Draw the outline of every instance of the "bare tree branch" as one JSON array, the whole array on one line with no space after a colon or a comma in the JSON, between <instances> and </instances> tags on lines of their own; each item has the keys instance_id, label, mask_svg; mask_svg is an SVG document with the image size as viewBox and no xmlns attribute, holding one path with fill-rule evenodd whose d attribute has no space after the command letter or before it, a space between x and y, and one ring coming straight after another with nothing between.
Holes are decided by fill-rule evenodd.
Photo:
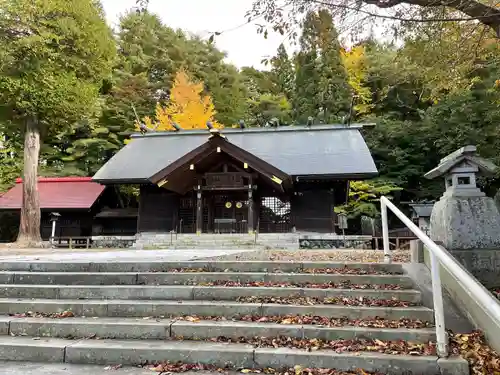
<instances>
[{"instance_id":1,"label":"bare tree branch","mask_svg":"<svg viewBox=\"0 0 500 375\"><path fill-rule=\"evenodd\" d=\"M494 30L496 36L500 39L500 8L494 5L489 5L478 0L291 0L296 14L303 13L309 9L316 8L327 8L333 12L337 10L350 11L354 13L367 15L371 17L403 22L425 23L436 22L479 22ZM264 14L267 21L274 23L283 21L284 17L279 6L279 0L254 0L253 7L249 14ZM453 10L451 17L436 17L436 12L430 11L437 7L444 7ZM416 16L401 6L418 6L420 10ZM377 13L377 8L383 10L394 9L393 14L383 11Z\"/></svg>"}]
</instances>

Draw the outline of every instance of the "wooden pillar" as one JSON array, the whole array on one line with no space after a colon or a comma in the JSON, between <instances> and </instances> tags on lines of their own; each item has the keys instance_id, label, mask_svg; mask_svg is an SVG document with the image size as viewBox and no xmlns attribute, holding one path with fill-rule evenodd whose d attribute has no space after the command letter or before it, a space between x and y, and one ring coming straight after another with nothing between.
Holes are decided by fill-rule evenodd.
<instances>
[{"instance_id":1,"label":"wooden pillar","mask_svg":"<svg viewBox=\"0 0 500 375\"><path fill-rule=\"evenodd\" d=\"M196 234L200 234L202 233L203 213L202 196L201 183L197 188L197 195L196 216Z\"/></svg>"},{"instance_id":2,"label":"wooden pillar","mask_svg":"<svg viewBox=\"0 0 500 375\"><path fill-rule=\"evenodd\" d=\"M213 201L214 199L212 194L208 196L205 196L205 199L207 199L208 213L207 233L213 233L214 230L213 225L214 214L213 209L214 209L213 205Z\"/></svg>"},{"instance_id":3,"label":"wooden pillar","mask_svg":"<svg viewBox=\"0 0 500 375\"><path fill-rule=\"evenodd\" d=\"M253 235L254 231L254 203L252 186L251 183L248 187L248 233Z\"/></svg>"}]
</instances>

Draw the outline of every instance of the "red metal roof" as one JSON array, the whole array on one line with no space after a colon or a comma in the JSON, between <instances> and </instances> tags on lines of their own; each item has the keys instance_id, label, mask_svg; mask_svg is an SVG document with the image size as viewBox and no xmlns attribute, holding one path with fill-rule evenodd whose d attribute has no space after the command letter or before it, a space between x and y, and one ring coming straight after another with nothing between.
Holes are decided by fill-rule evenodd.
<instances>
[{"instance_id":1,"label":"red metal roof","mask_svg":"<svg viewBox=\"0 0 500 375\"><path fill-rule=\"evenodd\" d=\"M106 187L94 182L91 177L38 177L38 187L40 202L40 208L45 209L87 209L91 207ZM16 179L16 185L4 194L0 196L0 209L20 209L22 201L22 178Z\"/></svg>"}]
</instances>

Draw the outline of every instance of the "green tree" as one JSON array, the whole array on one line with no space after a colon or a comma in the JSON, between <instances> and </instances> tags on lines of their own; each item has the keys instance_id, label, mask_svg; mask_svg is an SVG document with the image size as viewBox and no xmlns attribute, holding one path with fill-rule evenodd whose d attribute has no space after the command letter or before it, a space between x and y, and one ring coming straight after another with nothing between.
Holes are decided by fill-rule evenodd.
<instances>
[{"instance_id":1,"label":"green tree","mask_svg":"<svg viewBox=\"0 0 500 375\"><path fill-rule=\"evenodd\" d=\"M296 56L295 62L296 74L295 85L296 91L293 97L294 115L295 119L299 122L306 123L308 116L316 117L319 111L319 102L318 104L320 79L318 68L318 53L317 49L315 28L316 24L316 16L314 12L309 12L306 16L302 26L302 32L299 42L300 49Z\"/></svg>"},{"instance_id":2,"label":"green tree","mask_svg":"<svg viewBox=\"0 0 500 375\"><path fill-rule=\"evenodd\" d=\"M344 205L335 207L335 212L346 214L349 219L357 218L363 215L374 218L379 216L380 196L387 196L392 192L397 191L402 189L389 182L378 180L369 182L367 181L351 181L350 185L348 202Z\"/></svg>"},{"instance_id":3,"label":"green tree","mask_svg":"<svg viewBox=\"0 0 500 375\"><path fill-rule=\"evenodd\" d=\"M270 94L268 93L276 94L274 85L272 75L270 71L263 71L256 69L252 67L243 67L240 71L241 79L245 87L246 94L247 98L256 98L264 94Z\"/></svg>"},{"instance_id":4,"label":"green tree","mask_svg":"<svg viewBox=\"0 0 500 375\"><path fill-rule=\"evenodd\" d=\"M320 118L324 123L330 123L336 120L342 115L347 113L349 106L351 94L347 76L347 72L343 63L341 55L341 47L338 38L338 33L333 23L332 17L330 13L324 10L320 10L317 15L315 24L317 36L317 47L319 51L319 84L318 91L320 103L322 111Z\"/></svg>"},{"instance_id":5,"label":"green tree","mask_svg":"<svg viewBox=\"0 0 500 375\"><path fill-rule=\"evenodd\" d=\"M294 82L295 76L292 61L289 57L285 47L282 43L278 48L277 53L271 60L271 73L274 84L276 88L275 89L277 92L283 94L290 100L293 98L294 86Z\"/></svg>"},{"instance_id":6,"label":"green tree","mask_svg":"<svg viewBox=\"0 0 500 375\"><path fill-rule=\"evenodd\" d=\"M341 50L336 29L335 29L331 15L324 11L309 12L304 20L302 32L300 39L300 50L297 55L296 60L295 107L297 119L301 122L305 122L308 116L319 117L320 121L327 123L337 120L341 116L346 114L350 101L350 89L348 83L347 73L341 58Z\"/></svg>"},{"instance_id":7,"label":"green tree","mask_svg":"<svg viewBox=\"0 0 500 375\"><path fill-rule=\"evenodd\" d=\"M275 118L279 120L280 125L289 124L291 120L291 106L286 97L282 95L264 94L255 99L249 99L248 108L248 124L251 126L264 126L271 120Z\"/></svg>"},{"instance_id":8,"label":"green tree","mask_svg":"<svg viewBox=\"0 0 500 375\"><path fill-rule=\"evenodd\" d=\"M91 0L48 0L42 1L20 0L1 0L2 17L0 19L0 89L1 115L24 132L24 168L23 199L20 228L18 242L24 245L36 245L40 243L40 213L38 193L36 189L40 147L40 136L53 133L58 129L63 129L81 118L95 102L104 77L109 74L112 61L115 55L115 48L111 32L105 23L102 8Z\"/></svg>"},{"instance_id":9,"label":"green tree","mask_svg":"<svg viewBox=\"0 0 500 375\"><path fill-rule=\"evenodd\" d=\"M15 142L12 142L4 136L0 136L0 194L6 191L13 186L15 179L19 176L22 169L22 162L19 156L20 147L16 147Z\"/></svg>"}]
</instances>

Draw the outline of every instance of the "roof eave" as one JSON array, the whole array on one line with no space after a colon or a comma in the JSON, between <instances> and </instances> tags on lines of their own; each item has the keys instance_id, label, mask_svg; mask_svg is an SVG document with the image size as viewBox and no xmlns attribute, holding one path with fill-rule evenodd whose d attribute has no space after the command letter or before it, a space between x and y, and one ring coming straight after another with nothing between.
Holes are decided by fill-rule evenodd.
<instances>
[{"instance_id":1,"label":"roof eave","mask_svg":"<svg viewBox=\"0 0 500 375\"><path fill-rule=\"evenodd\" d=\"M301 175L293 175L292 177L294 181L306 180L315 179L333 179L352 180L356 180L376 177L380 174L377 172L364 172L360 173L350 173L328 174L323 174Z\"/></svg>"},{"instance_id":2,"label":"roof eave","mask_svg":"<svg viewBox=\"0 0 500 375\"><path fill-rule=\"evenodd\" d=\"M92 179L92 182L98 183L102 185L111 185L132 184L150 184L150 182L148 178L127 178L123 179Z\"/></svg>"}]
</instances>

